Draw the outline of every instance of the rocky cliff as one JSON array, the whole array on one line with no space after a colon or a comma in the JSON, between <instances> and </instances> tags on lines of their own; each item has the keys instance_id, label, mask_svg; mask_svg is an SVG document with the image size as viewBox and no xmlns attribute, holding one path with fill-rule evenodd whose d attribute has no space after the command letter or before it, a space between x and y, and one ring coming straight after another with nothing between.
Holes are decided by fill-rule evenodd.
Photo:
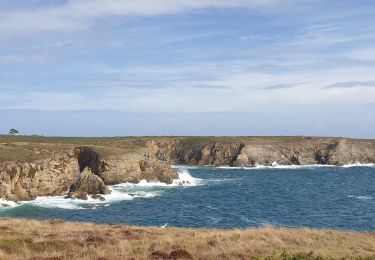
<instances>
[{"instance_id":1,"label":"rocky cliff","mask_svg":"<svg viewBox=\"0 0 375 260\"><path fill-rule=\"evenodd\" d=\"M188 139L177 138L166 140L151 140L148 144L148 156L174 164L201 165L232 166L243 166L250 167L258 165L271 165L275 162L280 165L306 165L310 164L343 165L353 163L375 163L375 142L372 140L357 140L341 138L309 138L293 139L289 141L286 139L281 142L256 142L256 139L250 141L229 143L227 142L220 142L220 140L193 142Z\"/></svg>"},{"instance_id":2,"label":"rocky cliff","mask_svg":"<svg viewBox=\"0 0 375 260\"><path fill-rule=\"evenodd\" d=\"M107 185L112 185L126 182L137 183L141 180L156 181L163 182L169 184L178 177L176 171L172 169L170 164L164 161L159 160L153 157L146 157L142 154L138 154L134 153L121 156L117 156L108 158L105 162L104 171L99 175Z\"/></svg>"},{"instance_id":3,"label":"rocky cliff","mask_svg":"<svg viewBox=\"0 0 375 260\"><path fill-rule=\"evenodd\" d=\"M68 154L59 154L55 155L50 158L39 161L18 163L20 162L12 162L4 163L0 168L0 198L16 201L19 200L29 200L33 199L37 196L61 195L63 192L67 191L76 178L78 178L80 172L78 166L77 160L72 156Z\"/></svg>"},{"instance_id":4,"label":"rocky cliff","mask_svg":"<svg viewBox=\"0 0 375 260\"><path fill-rule=\"evenodd\" d=\"M0 198L13 201L26 200L31 200L38 196L67 195L72 198L87 198L87 194L107 194L108 192L105 185L109 185L127 182L137 183L141 180L158 181L170 183L177 177L177 173L172 169L168 163L160 161L155 158L149 158L142 154L125 154L103 158L95 150L88 147L77 147L74 151L64 152L59 152L46 159L29 162L6 162L0 165Z\"/></svg>"}]
</instances>

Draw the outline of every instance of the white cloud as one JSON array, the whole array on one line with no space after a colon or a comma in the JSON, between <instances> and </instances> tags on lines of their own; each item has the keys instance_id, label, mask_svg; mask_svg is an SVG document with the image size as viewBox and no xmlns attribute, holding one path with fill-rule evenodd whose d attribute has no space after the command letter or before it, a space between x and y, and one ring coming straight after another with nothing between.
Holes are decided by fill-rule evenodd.
<instances>
[{"instance_id":1,"label":"white cloud","mask_svg":"<svg viewBox=\"0 0 375 260\"><path fill-rule=\"evenodd\" d=\"M373 47L366 47L362 48L355 48L352 50L341 55L344 57L356 60L367 61L375 61L375 48Z\"/></svg>"},{"instance_id":2,"label":"white cloud","mask_svg":"<svg viewBox=\"0 0 375 260\"><path fill-rule=\"evenodd\" d=\"M196 62L195 56L209 60L209 55L214 56L215 46L209 46L207 50L200 46L193 46L192 50L176 48L168 50L169 55L188 57L188 61L181 58L181 62L167 65L150 65L142 60L137 66L107 65L95 69L95 64L84 63L79 69L79 76L73 87L69 86L76 74L58 78L65 84L59 91L49 90L44 93L22 93L22 98L27 97L27 101L14 102L13 108L60 109L117 109L125 111L152 112L210 112L229 111L238 112L270 110L277 106L296 107L306 105L315 105L319 107L362 105L375 100L375 88L337 89L327 89L323 87L343 82L374 82L373 69L340 64L336 61L337 53L315 50L320 48L344 43L361 41L374 35L357 33L356 29L346 31L348 22L325 20L320 23L309 23L302 19L304 24L294 31L277 37L277 41L243 50L234 48L227 46L218 50L218 56L225 54L232 55L231 61ZM2 19L8 23L0 23L0 30L13 30L23 34L27 31L64 30L84 29L96 22L99 18L118 16L149 16L173 14L207 8L225 8L240 7L254 9L275 8L292 1L199 0L146 0L130 1L99 0L87 1L70 1L60 6L38 9L34 11L20 11L7 14ZM162 45L209 36L214 32L197 32L184 35L158 36L156 41ZM359 59L372 58L373 49L360 49L346 55ZM73 44L73 40L55 40L45 47L57 47ZM242 40L252 40L259 36L244 33ZM22 57L8 56L0 61L16 61ZM118 48L122 47L122 41L109 43ZM330 59L336 64L327 66L324 62ZM235 56L241 56L244 60L236 61ZM234 55L242 50L245 55ZM62 94L63 88L71 94ZM12 100L17 100L16 93ZM366 28L360 31L372 29Z\"/></svg>"},{"instance_id":3,"label":"white cloud","mask_svg":"<svg viewBox=\"0 0 375 260\"><path fill-rule=\"evenodd\" d=\"M67 31L84 29L93 24L98 19L106 17L121 16L153 16L174 14L202 9L213 8L233 8L268 9L278 7L283 7L296 0L177 0L94 0L90 1L82 0L71 0L61 5L50 7L35 8L31 10L11 11L0 11L1 22L0 25L0 32L7 32L13 34L25 34L39 32L61 30L67 30Z\"/></svg>"},{"instance_id":4,"label":"white cloud","mask_svg":"<svg viewBox=\"0 0 375 260\"><path fill-rule=\"evenodd\" d=\"M234 69L230 74L230 64L207 67L206 64L196 64L195 68L182 66L178 67L167 66L117 70L112 70L119 74L117 80L94 82L89 81L81 82L82 87L63 92L51 90L43 92L26 92L21 95L13 94L13 105L6 108L20 108L50 110L93 109L113 109L134 112L166 112L170 113L211 112L250 112L271 111L275 109L297 109L304 106L316 106L317 112L322 112L322 107L344 107L363 106L375 101L375 88L371 87L353 88L325 88L325 86L337 84L339 78L341 83L360 80L371 82L375 81L371 68L347 68L311 71L276 73L259 72ZM145 75L151 85L146 87L127 82L126 77L134 72L141 78ZM205 69L212 79L190 79L184 76ZM295 86L292 88L279 88L263 89L272 86ZM196 86L222 86L211 88ZM171 77L168 82L161 79ZM85 90L86 84L92 87ZM95 92L90 89L95 85ZM243 67L247 67L244 62ZM107 71L111 71L108 67Z\"/></svg>"},{"instance_id":5,"label":"white cloud","mask_svg":"<svg viewBox=\"0 0 375 260\"><path fill-rule=\"evenodd\" d=\"M9 65L10 64L19 64L42 63L46 63L54 61L56 59L52 56L47 54L41 53L28 53L24 54L20 53L16 53L12 54L6 54L0 55L0 65L5 64Z\"/></svg>"}]
</instances>

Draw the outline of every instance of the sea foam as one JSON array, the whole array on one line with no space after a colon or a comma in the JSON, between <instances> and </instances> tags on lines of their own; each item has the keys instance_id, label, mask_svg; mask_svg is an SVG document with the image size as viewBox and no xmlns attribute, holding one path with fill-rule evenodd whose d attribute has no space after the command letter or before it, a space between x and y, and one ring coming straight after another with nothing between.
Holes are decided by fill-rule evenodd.
<instances>
[{"instance_id":1,"label":"sea foam","mask_svg":"<svg viewBox=\"0 0 375 260\"><path fill-rule=\"evenodd\" d=\"M182 167L178 167L177 170L178 178L173 180L174 181L170 184L165 183L156 181L152 181L150 182L146 180L142 180L138 183L123 183L112 186L109 188L113 187L117 188L118 187L126 188L137 187L168 187L189 186L196 186L204 184L204 180L202 179L192 177L185 166Z\"/></svg>"},{"instance_id":2,"label":"sea foam","mask_svg":"<svg viewBox=\"0 0 375 260\"><path fill-rule=\"evenodd\" d=\"M363 164L356 162L358 163L352 163L341 166L341 167L345 168L356 167L375 167L375 164L373 163Z\"/></svg>"},{"instance_id":3,"label":"sea foam","mask_svg":"<svg viewBox=\"0 0 375 260\"><path fill-rule=\"evenodd\" d=\"M106 195L101 195L106 199L103 201L93 199L89 196L87 200L71 199L67 199L62 196L40 196L31 201L24 201L17 203L0 199L0 210L4 209L4 210L24 205L30 205L47 208L55 208L76 210L91 209L96 209L97 205L104 204L104 206L109 206L113 203L121 201L132 200L138 198L151 198L160 196L164 188L173 188L185 186L189 187L203 184L203 180L191 176L187 169L178 169L178 178L176 179L170 184L159 182L150 182L143 180L136 184L130 183L125 183L109 186L111 193Z\"/></svg>"},{"instance_id":4,"label":"sea foam","mask_svg":"<svg viewBox=\"0 0 375 260\"><path fill-rule=\"evenodd\" d=\"M16 202L4 200L2 199L0 199L0 210L3 209L7 209L19 206L20 204Z\"/></svg>"},{"instance_id":5,"label":"sea foam","mask_svg":"<svg viewBox=\"0 0 375 260\"><path fill-rule=\"evenodd\" d=\"M371 163L367 164L356 163L348 164L340 166L334 165L313 164L303 165L280 165L273 161L272 165L258 165L251 167L240 167L222 166L216 167L214 168L225 169L241 169L246 170L267 169L301 169L312 168L333 167L343 168L358 167L375 167L375 164Z\"/></svg>"},{"instance_id":6,"label":"sea foam","mask_svg":"<svg viewBox=\"0 0 375 260\"><path fill-rule=\"evenodd\" d=\"M373 198L373 197L365 195L359 196L351 195L347 196L350 198L353 198L361 200L372 200Z\"/></svg>"}]
</instances>

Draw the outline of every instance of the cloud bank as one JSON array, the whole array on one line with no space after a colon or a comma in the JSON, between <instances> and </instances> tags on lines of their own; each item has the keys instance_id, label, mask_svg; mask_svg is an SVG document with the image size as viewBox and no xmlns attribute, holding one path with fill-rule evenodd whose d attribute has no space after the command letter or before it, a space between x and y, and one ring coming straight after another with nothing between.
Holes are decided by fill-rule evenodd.
<instances>
[{"instance_id":1,"label":"cloud bank","mask_svg":"<svg viewBox=\"0 0 375 260\"><path fill-rule=\"evenodd\" d=\"M375 30L375 5L370 1L359 2L352 0L343 1L247 0L178 0L105 0L57 0L41 1L3 0L0 4L0 116L4 116L5 111L16 111L23 109L24 119L33 118L24 111L37 110L47 114L57 110L62 117L71 111L91 111L94 118L96 111L121 111L122 115L115 118L128 117L132 112L138 115L163 114L163 123L169 117L177 120L179 114L188 122L171 123L166 126L171 134L183 132L187 125L208 120L213 114L218 121L221 114L226 115L222 120L228 121L232 117L240 120L243 114L243 124L233 124L233 133L282 134L309 133L309 129L318 129L314 133L334 135L335 124L338 135L365 136L375 127L374 114L371 109L375 95L375 58L374 54ZM202 124L202 133L217 133L207 124ZM272 124L256 122L272 120ZM295 130L284 125L295 126ZM306 121L313 118L311 125ZM195 116L207 113L205 117ZM346 120L339 120L344 114ZM357 122L351 126L347 122L352 122ZM75 123L70 123L73 131ZM251 132L252 128L260 130Z\"/></svg>"}]
</instances>

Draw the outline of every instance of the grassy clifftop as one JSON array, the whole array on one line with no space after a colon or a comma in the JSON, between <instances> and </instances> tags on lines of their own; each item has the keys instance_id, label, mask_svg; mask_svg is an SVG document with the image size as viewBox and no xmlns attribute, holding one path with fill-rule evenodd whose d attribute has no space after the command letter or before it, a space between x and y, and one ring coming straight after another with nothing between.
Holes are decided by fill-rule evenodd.
<instances>
[{"instance_id":1,"label":"grassy clifftop","mask_svg":"<svg viewBox=\"0 0 375 260\"><path fill-rule=\"evenodd\" d=\"M100 225L85 223L71 223L60 220L41 221L0 218L0 259L375 259L375 233L361 233L326 230L298 229L291 229L267 227L241 230L156 228L133 227L118 225Z\"/></svg>"},{"instance_id":2,"label":"grassy clifftop","mask_svg":"<svg viewBox=\"0 0 375 260\"><path fill-rule=\"evenodd\" d=\"M94 138L72 137L51 137L29 136L0 136L0 162L13 161L21 162L24 161L31 161L45 158L56 152L67 151L71 151L76 146L86 145L95 147L97 151L100 151L103 156L121 153L134 152L138 151L143 148L144 148L148 138L115 138L117 137L109 138Z\"/></svg>"},{"instance_id":3,"label":"grassy clifftop","mask_svg":"<svg viewBox=\"0 0 375 260\"><path fill-rule=\"evenodd\" d=\"M183 139L193 146L198 145L217 142L224 143L262 144L266 145L269 144L298 143L311 139L309 138L296 136L296 137L279 136L273 137L258 137L254 136L250 137L197 137L92 137L88 138L80 137L52 137L30 136L12 136L0 135L0 162L13 161L31 161L45 158L56 152L63 151L71 151L73 147L85 145L93 147L105 157L111 155L122 154L132 152L141 152L146 147L146 143L151 140L160 140ZM323 140L330 138L320 138L316 137L313 139Z\"/></svg>"}]
</instances>

